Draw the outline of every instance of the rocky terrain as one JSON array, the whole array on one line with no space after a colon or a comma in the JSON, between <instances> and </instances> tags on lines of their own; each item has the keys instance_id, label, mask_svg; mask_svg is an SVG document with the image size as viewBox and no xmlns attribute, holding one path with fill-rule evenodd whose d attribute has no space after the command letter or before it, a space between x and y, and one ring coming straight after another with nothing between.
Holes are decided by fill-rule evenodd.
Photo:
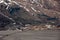
<instances>
[{"instance_id":1,"label":"rocky terrain","mask_svg":"<svg viewBox=\"0 0 60 40\"><path fill-rule=\"evenodd\" d=\"M0 0L0 14L1 16L0 16L0 27L3 27L3 28L9 28L10 27L16 28L16 27L19 29L20 29L20 27L31 26L32 25L32 28L33 26L35 27L35 26L40 26L38 28L42 27L43 24L43 28L50 28L50 25L51 27L58 27L59 28L60 27L60 1L59 0ZM49 26L49 27L48 27Z\"/></svg>"}]
</instances>

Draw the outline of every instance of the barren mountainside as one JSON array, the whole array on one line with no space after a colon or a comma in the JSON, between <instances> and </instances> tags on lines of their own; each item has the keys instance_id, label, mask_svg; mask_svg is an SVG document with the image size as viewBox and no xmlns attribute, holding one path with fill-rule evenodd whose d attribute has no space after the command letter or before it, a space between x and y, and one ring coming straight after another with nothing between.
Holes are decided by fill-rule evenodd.
<instances>
[{"instance_id":1,"label":"barren mountainside","mask_svg":"<svg viewBox=\"0 0 60 40\"><path fill-rule=\"evenodd\" d=\"M27 24L34 25L47 24L59 26L60 24L60 0L0 0L0 15L3 15L1 16L0 17L0 22L0 27L3 27L8 26L6 25L13 23L11 24L16 25L25 26ZM1 26L1 25L5 25L3 26ZM7 24L7 22L8 22L8 23Z\"/></svg>"}]
</instances>

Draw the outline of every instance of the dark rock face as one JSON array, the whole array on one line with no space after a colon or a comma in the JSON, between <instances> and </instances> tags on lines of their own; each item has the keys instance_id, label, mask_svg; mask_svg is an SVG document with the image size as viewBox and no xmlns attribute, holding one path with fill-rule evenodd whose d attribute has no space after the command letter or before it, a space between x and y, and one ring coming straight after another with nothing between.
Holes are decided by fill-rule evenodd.
<instances>
[{"instance_id":1,"label":"dark rock face","mask_svg":"<svg viewBox=\"0 0 60 40\"><path fill-rule=\"evenodd\" d=\"M20 9L21 8L17 5L15 5L11 7L10 6L8 10L11 15L15 14L14 13L19 11Z\"/></svg>"},{"instance_id":2,"label":"dark rock face","mask_svg":"<svg viewBox=\"0 0 60 40\"><path fill-rule=\"evenodd\" d=\"M4 29L6 25L7 25L12 22L11 20L0 14L0 30Z\"/></svg>"}]
</instances>

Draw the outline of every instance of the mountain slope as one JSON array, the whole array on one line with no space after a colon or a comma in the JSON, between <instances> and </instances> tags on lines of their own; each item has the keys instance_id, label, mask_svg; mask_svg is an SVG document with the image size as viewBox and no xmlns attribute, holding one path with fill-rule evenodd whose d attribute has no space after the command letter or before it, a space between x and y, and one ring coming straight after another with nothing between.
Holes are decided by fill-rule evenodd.
<instances>
[{"instance_id":1,"label":"mountain slope","mask_svg":"<svg viewBox=\"0 0 60 40\"><path fill-rule=\"evenodd\" d=\"M11 21L14 20L13 22L15 22L15 23L20 25L22 24L22 25L31 24L31 25L40 25L40 24L52 24L52 25L60 25L60 3L59 0L33 0L33 1L32 0L26 0L25 2L24 0L12 0L12 1L11 0L10 1L9 0L2 0L0 1L0 15L1 13L5 15L4 17L7 16L8 18L7 19L11 20L9 23L11 22ZM2 19L0 19L1 21ZM0 17L1 18L1 17ZM12 19L12 20L11 19ZM8 20L7 20L8 21Z\"/></svg>"}]
</instances>

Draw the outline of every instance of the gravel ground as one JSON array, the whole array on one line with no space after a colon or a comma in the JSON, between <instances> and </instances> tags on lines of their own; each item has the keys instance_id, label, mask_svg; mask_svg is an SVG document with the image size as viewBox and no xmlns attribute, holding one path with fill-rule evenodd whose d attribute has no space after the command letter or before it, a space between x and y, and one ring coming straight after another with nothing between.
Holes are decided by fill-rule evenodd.
<instances>
[{"instance_id":1,"label":"gravel ground","mask_svg":"<svg viewBox=\"0 0 60 40\"><path fill-rule=\"evenodd\" d=\"M50 30L38 31L22 31L24 32L20 31L14 30L16 31L0 31L0 40L60 40L60 36L59 33L60 35L60 30Z\"/></svg>"}]
</instances>

